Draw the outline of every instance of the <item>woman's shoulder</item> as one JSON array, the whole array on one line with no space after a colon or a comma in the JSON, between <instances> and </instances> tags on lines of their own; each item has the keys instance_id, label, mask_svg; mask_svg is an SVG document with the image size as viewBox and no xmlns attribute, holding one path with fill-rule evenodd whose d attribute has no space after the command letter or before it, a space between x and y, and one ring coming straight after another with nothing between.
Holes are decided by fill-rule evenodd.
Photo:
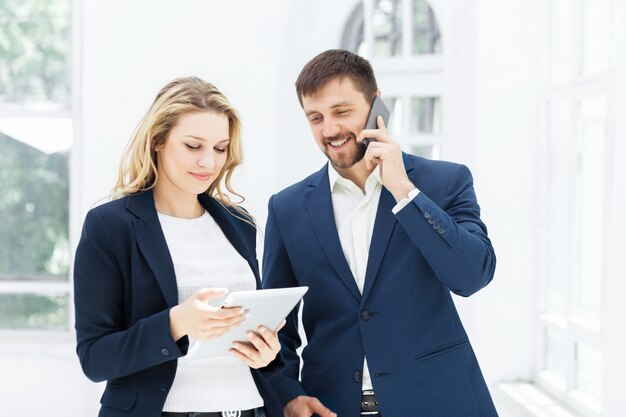
<instances>
[{"instance_id":1,"label":"woman's shoulder","mask_svg":"<svg viewBox=\"0 0 626 417\"><path fill-rule=\"evenodd\" d=\"M125 224L129 224L131 220L130 214L126 209L130 197L129 196L109 201L94 207L89 210L86 216L85 223L99 222L105 225L109 228L113 228Z\"/></svg>"}]
</instances>

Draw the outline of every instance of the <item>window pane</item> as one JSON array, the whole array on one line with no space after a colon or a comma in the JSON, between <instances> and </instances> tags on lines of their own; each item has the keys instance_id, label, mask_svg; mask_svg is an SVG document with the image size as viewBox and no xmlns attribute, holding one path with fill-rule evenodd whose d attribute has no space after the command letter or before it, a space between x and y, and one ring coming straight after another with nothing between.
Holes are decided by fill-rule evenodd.
<instances>
[{"instance_id":1,"label":"window pane","mask_svg":"<svg viewBox=\"0 0 626 417\"><path fill-rule=\"evenodd\" d=\"M413 97L411 111L411 133L432 134L436 134L440 133L441 127L441 97Z\"/></svg>"},{"instance_id":2,"label":"window pane","mask_svg":"<svg viewBox=\"0 0 626 417\"><path fill-rule=\"evenodd\" d=\"M68 295L57 295L17 294L0 294L0 328L5 329L55 329L62 330L66 329L68 301Z\"/></svg>"},{"instance_id":3,"label":"window pane","mask_svg":"<svg viewBox=\"0 0 626 417\"><path fill-rule=\"evenodd\" d=\"M375 57L384 57L397 56L402 54L402 13L401 0L375 0L372 22L374 37L374 44L373 53Z\"/></svg>"},{"instance_id":4,"label":"window pane","mask_svg":"<svg viewBox=\"0 0 626 417\"><path fill-rule=\"evenodd\" d=\"M563 83L569 81L572 76L572 32L571 28L572 20L572 10L573 2L570 0L553 0L550 4L550 67L551 83L554 85Z\"/></svg>"},{"instance_id":5,"label":"window pane","mask_svg":"<svg viewBox=\"0 0 626 417\"><path fill-rule=\"evenodd\" d=\"M610 64L611 38L611 0L583 0L583 55L582 59L583 67L583 73L586 74L607 69Z\"/></svg>"},{"instance_id":6,"label":"window pane","mask_svg":"<svg viewBox=\"0 0 626 417\"><path fill-rule=\"evenodd\" d=\"M550 330L546 330L546 340L545 344L546 356L545 370L549 372L551 382L557 386L561 390L565 391L567 387L568 374L570 370L568 366L569 360L572 356L573 348L573 344L569 342L561 333Z\"/></svg>"},{"instance_id":7,"label":"window pane","mask_svg":"<svg viewBox=\"0 0 626 417\"><path fill-rule=\"evenodd\" d=\"M430 159L439 159L440 155L439 154L439 146L435 145L410 145L408 153L425 158Z\"/></svg>"},{"instance_id":8,"label":"window pane","mask_svg":"<svg viewBox=\"0 0 626 417\"><path fill-rule=\"evenodd\" d=\"M69 265L69 244L68 240L69 218L69 151L67 147L71 145L71 121L60 119L48 124L43 119L24 119L16 125L15 120L0 119L0 218L7 220L0 222L0 276L4 279L26 279L67 280Z\"/></svg>"},{"instance_id":9,"label":"window pane","mask_svg":"<svg viewBox=\"0 0 626 417\"><path fill-rule=\"evenodd\" d=\"M572 153L573 141L571 135L571 108L570 101L566 99L552 99L549 104L548 123L548 138L547 147L548 161L547 166L548 178L546 186L546 197L547 211L546 222L547 238L546 245L547 249L546 260L547 265L546 274L546 308L549 313L554 314L566 320L568 316L567 308L571 295L570 287L574 273L571 258L572 249L571 242L573 237L572 226L573 212L572 208L574 199L573 193L574 185L571 174L574 170Z\"/></svg>"},{"instance_id":10,"label":"window pane","mask_svg":"<svg viewBox=\"0 0 626 417\"><path fill-rule=\"evenodd\" d=\"M397 97L385 97L383 100L385 104L391 112L388 128L389 131L395 134L400 134L404 133L403 125L404 126L403 120L404 108L402 99Z\"/></svg>"},{"instance_id":11,"label":"window pane","mask_svg":"<svg viewBox=\"0 0 626 417\"><path fill-rule=\"evenodd\" d=\"M441 36L437 21L433 11L425 0L413 0L413 55L424 54L437 54L441 53Z\"/></svg>"},{"instance_id":12,"label":"window pane","mask_svg":"<svg viewBox=\"0 0 626 417\"><path fill-rule=\"evenodd\" d=\"M32 0L28 1L8 0L0 0L0 63L0 105L8 103L31 106L35 103L40 106L69 108L70 100L70 68L69 61L70 29L70 0Z\"/></svg>"},{"instance_id":13,"label":"window pane","mask_svg":"<svg viewBox=\"0 0 626 417\"><path fill-rule=\"evenodd\" d=\"M604 96L581 101L579 108L579 130L577 184L577 225L578 235L576 240L579 244L577 257L577 308L576 315L579 320L593 328L600 330L602 290L602 272L604 209L604 178L606 127L606 98Z\"/></svg>"},{"instance_id":14,"label":"window pane","mask_svg":"<svg viewBox=\"0 0 626 417\"><path fill-rule=\"evenodd\" d=\"M365 57L364 26L364 14L363 3L359 2L351 13L346 22L342 36L341 48L347 50L351 51L361 56Z\"/></svg>"},{"instance_id":15,"label":"window pane","mask_svg":"<svg viewBox=\"0 0 626 417\"><path fill-rule=\"evenodd\" d=\"M579 343L577 347L577 389L593 397L598 402L600 402L602 390L602 375L603 365L602 354L597 350Z\"/></svg>"}]
</instances>

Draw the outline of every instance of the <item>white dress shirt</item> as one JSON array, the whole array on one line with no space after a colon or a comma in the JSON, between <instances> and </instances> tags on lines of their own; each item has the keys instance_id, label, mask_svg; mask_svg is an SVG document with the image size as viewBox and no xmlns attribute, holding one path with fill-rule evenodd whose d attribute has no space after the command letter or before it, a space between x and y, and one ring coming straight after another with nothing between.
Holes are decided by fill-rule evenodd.
<instances>
[{"instance_id":1,"label":"white dress shirt","mask_svg":"<svg viewBox=\"0 0 626 417\"><path fill-rule=\"evenodd\" d=\"M329 162L328 170L334 217L343 253L361 294L363 293L364 284L371 240L382 188L378 166L368 177L365 184L365 193L353 182L341 176ZM372 384L366 357L363 369L362 390L372 390ZM415 188L407 198L400 201L392 210L394 214L403 208L420 192Z\"/></svg>"}]
</instances>

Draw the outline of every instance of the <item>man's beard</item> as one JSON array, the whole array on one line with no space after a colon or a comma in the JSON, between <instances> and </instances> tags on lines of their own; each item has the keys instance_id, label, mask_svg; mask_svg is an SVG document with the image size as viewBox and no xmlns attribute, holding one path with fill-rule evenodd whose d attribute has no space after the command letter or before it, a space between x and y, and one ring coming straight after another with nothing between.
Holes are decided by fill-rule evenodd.
<instances>
[{"instance_id":1,"label":"man's beard","mask_svg":"<svg viewBox=\"0 0 626 417\"><path fill-rule=\"evenodd\" d=\"M332 137L324 138L327 148L331 146L329 142L336 139L345 138L347 135L350 139L355 141L356 149L353 153L342 158L338 160L331 158L328 152L324 152L324 153L331 163L336 169L345 169L350 168L363 159L366 152L367 148L363 143L357 143L355 134L351 132L347 134L342 134Z\"/></svg>"}]
</instances>

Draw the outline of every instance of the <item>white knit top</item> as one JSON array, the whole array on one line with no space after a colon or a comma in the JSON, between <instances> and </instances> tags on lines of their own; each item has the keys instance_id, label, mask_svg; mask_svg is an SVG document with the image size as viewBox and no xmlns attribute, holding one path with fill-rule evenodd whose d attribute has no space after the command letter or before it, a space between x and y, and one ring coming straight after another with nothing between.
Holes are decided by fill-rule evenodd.
<instances>
[{"instance_id":1,"label":"white knit top","mask_svg":"<svg viewBox=\"0 0 626 417\"><path fill-rule=\"evenodd\" d=\"M158 213L159 218L173 262L176 276L180 304L199 289L212 287L227 288L231 291L240 290L254 290L256 286L255 278L249 264L234 248L212 217L206 211L201 217L194 219L181 219ZM263 400L257 388L248 365L231 355L217 357L179 358L175 378L166 400L163 411L174 412L209 412L254 409L263 406Z\"/></svg>"}]
</instances>

